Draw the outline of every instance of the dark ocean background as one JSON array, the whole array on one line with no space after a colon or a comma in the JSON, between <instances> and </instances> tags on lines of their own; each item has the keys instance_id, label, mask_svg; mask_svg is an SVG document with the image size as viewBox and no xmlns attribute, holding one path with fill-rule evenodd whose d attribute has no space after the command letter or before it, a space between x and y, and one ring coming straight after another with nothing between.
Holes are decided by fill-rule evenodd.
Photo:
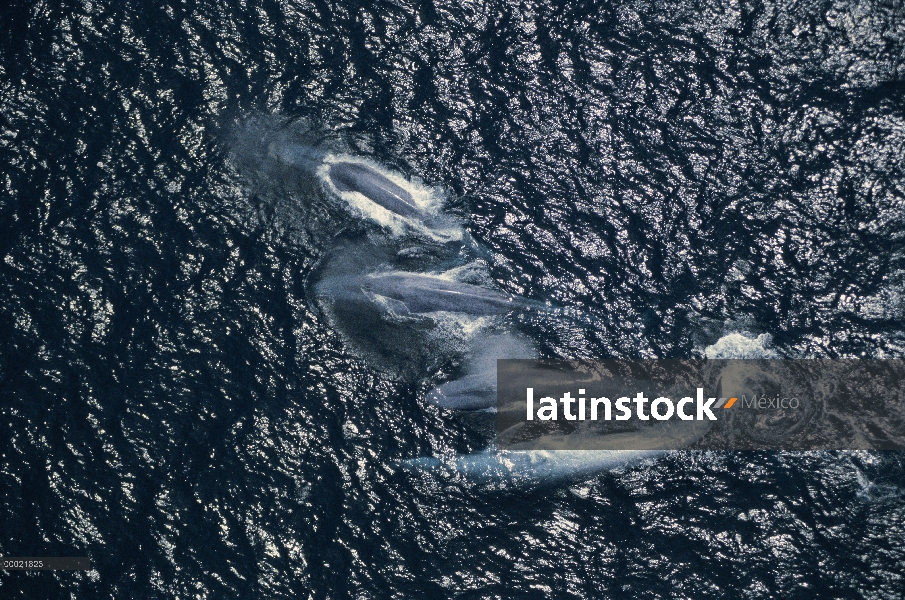
<instances>
[{"instance_id":1,"label":"dark ocean background","mask_svg":"<svg viewBox=\"0 0 905 600\"><path fill-rule=\"evenodd\" d=\"M423 391L453 372L449 364L400 376L366 360L317 308L308 279L341 236L387 237L297 170L272 162L268 139L303 144L368 158L436 193L475 240L498 289L566 307L584 318L571 321L512 319L542 356L561 358L699 358L719 340L761 339L780 357L904 357L905 347L905 11L901 2L368 2L27 2L11 0L0 9L0 552L4 556L91 556L93 571L0 572L1 598L905 598L905 459L901 453L678 452L665 459L579 481L508 490L398 471L397 460L481 449L475 420L426 405Z\"/></svg>"}]
</instances>

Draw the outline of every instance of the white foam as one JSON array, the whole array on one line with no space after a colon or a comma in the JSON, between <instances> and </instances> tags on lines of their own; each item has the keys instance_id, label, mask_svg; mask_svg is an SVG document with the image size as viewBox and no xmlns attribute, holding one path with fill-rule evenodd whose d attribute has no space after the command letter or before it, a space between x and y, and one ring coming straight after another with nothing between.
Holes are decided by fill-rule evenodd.
<instances>
[{"instance_id":1,"label":"white foam","mask_svg":"<svg viewBox=\"0 0 905 600\"><path fill-rule=\"evenodd\" d=\"M734 332L720 338L716 343L705 348L704 353L707 359L762 359L779 358L778 352L768 347L771 342L772 338L769 334L762 334L754 337L749 333Z\"/></svg>"},{"instance_id":2,"label":"white foam","mask_svg":"<svg viewBox=\"0 0 905 600\"><path fill-rule=\"evenodd\" d=\"M462 337L466 339L471 339L481 331L490 326L495 318L486 316L477 317L453 312L441 311L430 312L432 318L438 326L448 331L447 335L453 332L459 333L457 337Z\"/></svg>"},{"instance_id":3,"label":"white foam","mask_svg":"<svg viewBox=\"0 0 905 600\"><path fill-rule=\"evenodd\" d=\"M439 278L474 285L490 287L491 280L487 271L486 264L481 261L475 261L434 274Z\"/></svg>"}]
</instances>

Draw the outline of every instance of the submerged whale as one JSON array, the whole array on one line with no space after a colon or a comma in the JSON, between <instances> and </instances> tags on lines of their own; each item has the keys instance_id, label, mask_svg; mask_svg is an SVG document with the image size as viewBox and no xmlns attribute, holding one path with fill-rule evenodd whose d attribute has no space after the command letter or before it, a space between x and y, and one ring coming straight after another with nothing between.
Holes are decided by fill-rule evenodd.
<instances>
[{"instance_id":1,"label":"submerged whale","mask_svg":"<svg viewBox=\"0 0 905 600\"><path fill-rule=\"evenodd\" d=\"M429 457L410 459L399 464L408 471L424 471L456 476L484 484L501 482L513 484L559 483L587 479L598 473L632 466L690 446L701 439L711 429L711 422L680 422L661 424L636 431L601 435L579 434L543 437L527 442L512 444L505 450L493 448L477 453L457 456L451 460ZM592 449L597 442L605 439L608 449Z\"/></svg>"},{"instance_id":2,"label":"submerged whale","mask_svg":"<svg viewBox=\"0 0 905 600\"><path fill-rule=\"evenodd\" d=\"M479 410L493 407L496 403L496 382L492 380L484 373L475 373L456 380L450 381L433 388L426 394L426 402L446 409L461 410Z\"/></svg>"},{"instance_id":3,"label":"submerged whale","mask_svg":"<svg viewBox=\"0 0 905 600\"><path fill-rule=\"evenodd\" d=\"M309 171L314 172L322 165L327 154L313 147L294 143L284 143L274 142L269 144L267 151L269 156L285 164Z\"/></svg>"},{"instance_id":4,"label":"submerged whale","mask_svg":"<svg viewBox=\"0 0 905 600\"><path fill-rule=\"evenodd\" d=\"M433 471L442 470L479 483L496 483L525 484L541 482L554 483L577 480L590 477L598 473L633 466L647 460L655 459L668 453L663 450L518 450L511 451L487 450L479 453L460 456L449 462L434 457L416 458L403 463L404 468L417 471Z\"/></svg>"},{"instance_id":5,"label":"submerged whale","mask_svg":"<svg viewBox=\"0 0 905 600\"><path fill-rule=\"evenodd\" d=\"M497 361L501 359L538 359L537 351L526 339L517 334L507 333L487 337L477 342L484 348L474 351L464 370L468 374L460 378L443 383L429 390L424 398L428 403L445 409L462 411L494 408L505 413L514 411L524 415L523 405L514 406L507 403L497 406L497 383L499 378L508 378L509 382L517 379L527 366L516 366L511 363L501 366ZM559 387L568 386L578 386L595 381L590 373L582 373L556 364L532 367L534 380L542 377L548 385Z\"/></svg>"}]
</instances>

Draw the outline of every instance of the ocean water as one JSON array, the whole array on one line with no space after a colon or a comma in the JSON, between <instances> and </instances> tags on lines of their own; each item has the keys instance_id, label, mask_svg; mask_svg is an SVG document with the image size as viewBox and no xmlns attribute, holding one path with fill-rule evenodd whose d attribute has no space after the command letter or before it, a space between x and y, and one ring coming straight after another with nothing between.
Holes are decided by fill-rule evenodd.
<instances>
[{"instance_id":1,"label":"ocean water","mask_svg":"<svg viewBox=\"0 0 905 600\"><path fill-rule=\"evenodd\" d=\"M488 442L483 417L443 411L424 400L430 387L457 376L469 347L458 324L405 323L379 331L353 330L314 292L337 255L378 268L387 255L417 269L459 269L476 263L475 282L557 308L560 315L514 314L490 326L493 334L512 332L538 356L561 358L676 358L763 353L787 358L905 356L905 10L900 2L325 2L29 2L12 0L0 9L0 554L6 556L91 556L92 571L0 572L0 598L902 598L905 588L905 456L892 452L684 452L576 481L512 488L399 469L400 460L481 450ZM277 150L296 146L367 161L417 193L446 229L442 236L395 227L335 195L313 171L281 159Z\"/></svg>"}]
</instances>

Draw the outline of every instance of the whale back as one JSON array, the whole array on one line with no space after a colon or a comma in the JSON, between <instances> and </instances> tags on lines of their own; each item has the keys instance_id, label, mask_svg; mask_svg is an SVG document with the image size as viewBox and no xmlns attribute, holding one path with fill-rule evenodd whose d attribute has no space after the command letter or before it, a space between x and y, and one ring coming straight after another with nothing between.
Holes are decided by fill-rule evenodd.
<instances>
[{"instance_id":1,"label":"whale back","mask_svg":"<svg viewBox=\"0 0 905 600\"><path fill-rule=\"evenodd\" d=\"M357 192L386 209L398 215L405 217L422 217L422 211L415 201L410 193L374 169L367 165L355 162L341 161L330 164L328 175L333 184L340 192Z\"/></svg>"},{"instance_id":2,"label":"whale back","mask_svg":"<svg viewBox=\"0 0 905 600\"><path fill-rule=\"evenodd\" d=\"M364 287L370 292L404 303L410 312L420 313L444 311L483 316L505 314L520 306L513 298L485 287L454 281L435 276L410 273L384 273L370 276L366 278Z\"/></svg>"}]
</instances>

